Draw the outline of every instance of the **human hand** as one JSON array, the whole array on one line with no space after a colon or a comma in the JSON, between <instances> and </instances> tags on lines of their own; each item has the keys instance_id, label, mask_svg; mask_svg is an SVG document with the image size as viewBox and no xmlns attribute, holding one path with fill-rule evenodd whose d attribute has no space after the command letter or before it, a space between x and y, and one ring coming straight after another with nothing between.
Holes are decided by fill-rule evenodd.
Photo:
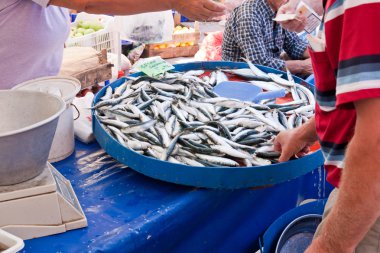
<instances>
[{"instance_id":1,"label":"human hand","mask_svg":"<svg viewBox=\"0 0 380 253\"><path fill-rule=\"evenodd\" d=\"M311 58L308 58L306 59L301 62L302 68L300 74L304 76L308 76L312 74L313 74L313 70L312 65Z\"/></svg>"},{"instance_id":2,"label":"human hand","mask_svg":"<svg viewBox=\"0 0 380 253\"><path fill-rule=\"evenodd\" d=\"M286 29L290 31L300 32L304 29L306 20L305 17L301 16L302 17L298 17L295 19L284 21L278 21L279 24ZM300 0L290 0L290 1L280 7L277 13L276 17L281 14L295 14L296 12L296 8Z\"/></svg>"},{"instance_id":3,"label":"human hand","mask_svg":"<svg viewBox=\"0 0 380 253\"><path fill-rule=\"evenodd\" d=\"M314 143L308 138L302 136L300 128L293 129L281 132L277 135L274 141L274 150L281 152L281 155L278 162L283 162L288 161L291 157L295 155L299 157L305 156L309 151L309 147Z\"/></svg>"},{"instance_id":4,"label":"human hand","mask_svg":"<svg viewBox=\"0 0 380 253\"><path fill-rule=\"evenodd\" d=\"M202 21L206 21L216 17L224 16L226 9L224 5L216 2L212 0L173 0L172 3L175 10L187 17L195 20Z\"/></svg>"}]
</instances>

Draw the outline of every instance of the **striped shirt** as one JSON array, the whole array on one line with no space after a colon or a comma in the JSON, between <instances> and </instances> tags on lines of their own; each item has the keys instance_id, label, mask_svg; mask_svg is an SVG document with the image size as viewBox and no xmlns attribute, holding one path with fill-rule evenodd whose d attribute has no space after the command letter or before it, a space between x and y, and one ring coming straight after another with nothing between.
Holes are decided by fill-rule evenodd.
<instances>
[{"instance_id":1,"label":"striped shirt","mask_svg":"<svg viewBox=\"0 0 380 253\"><path fill-rule=\"evenodd\" d=\"M249 59L255 64L259 64L277 69L285 69L285 61L280 59L280 55L284 50L293 60L302 59L305 51L307 47L307 43L301 40L296 33L290 32L284 29L273 20L275 16L275 12L271 9L266 0L247 0L240 6L234 9L227 22L224 33L222 48L222 59L226 61L242 61L242 57Z\"/></svg>"},{"instance_id":2,"label":"striped shirt","mask_svg":"<svg viewBox=\"0 0 380 253\"><path fill-rule=\"evenodd\" d=\"M326 44L326 52L311 52L316 83L316 96L317 100L316 113L316 123L318 135L321 143L321 147L325 157L325 167L328 172L327 180L335 186L339 185L341 171L345 166L345 150L354 133L356 118L356 111L353 103L357 100L380 97L380 34L378 29L380 13L380 0L326 0L325 5L325 14L323 27Z\"/></svg>"}]
</instances>

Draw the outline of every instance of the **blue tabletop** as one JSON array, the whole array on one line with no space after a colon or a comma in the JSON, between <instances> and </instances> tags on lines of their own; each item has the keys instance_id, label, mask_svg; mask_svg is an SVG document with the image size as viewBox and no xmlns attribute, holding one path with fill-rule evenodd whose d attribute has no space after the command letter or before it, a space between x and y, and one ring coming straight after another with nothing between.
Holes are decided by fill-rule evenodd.
<instances>
[{"instance_id":1,"label":"blue tabletop","mask_svg":"<svg viewBox=\"0 0 380 253\"><path fill-rule=\"evenodd\" d=\"M213 190L188 187L158 181L142 175L118 163L104 152L96 143L87 145L76 141L75 153L64 161L52 164L71 182L88 220L88 227L52 236L25 241L24 252L246 252L255 248L257 239L274 220L306 198L325 198L324 171L318 168L306 175L291 181L262 189L226 190Z\"/></svg>"}]
</instances>

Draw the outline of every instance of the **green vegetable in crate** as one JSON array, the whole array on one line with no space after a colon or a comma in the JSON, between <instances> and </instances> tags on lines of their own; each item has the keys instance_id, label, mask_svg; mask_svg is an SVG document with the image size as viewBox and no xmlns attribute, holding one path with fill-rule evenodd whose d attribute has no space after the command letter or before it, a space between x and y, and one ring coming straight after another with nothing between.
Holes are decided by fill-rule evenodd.
<instances>
[{"instance_id":1,"label":"green vegetable in crate","mask_svg":"<svg viewBox=\"0 0 380 253\"><path fill-rule=\"evenodd\" d=\"M90 34L95 32L95 30L90 28L91 29L86 29L84 33L84 35Z\"/></svg>"},{"instance_id":2,"label":"green vegetable in crate","mask_svg":"<svg viewBox=\"0 0 380 253\"><path fill-rule=\"evenodd\" d=\"M79 27L81 28L77 28L76 33L80 33L84 34L86 30L86 29Z\"/></svg>"},{"instance_id":3,"label":"green vegetable in crate","mask_svg":"<svg viewBox=\"0 0 380 253\"><path fill-rule=\"evenodd\" d=\"M79 28L90 29L94 29L92 30L97 31L105 28L104 27L101 23L100 23L96 21L85 21L81 20L80 22L79 20L77 27Z\"/></svg>"},{"instance_id":4,"label":"green vegetable in crate","mask_svg":"<svg viewBox=\"0 0 380 253\"><path fill-rule=\"evenodd\" d=\"M77 26L71 27L70 32L70 38L79 37L89 34L93 33L102 29L104 29L104 26L100 23L96 21L90 21L80 20L77 24Z\"/></svg>"}]
</instances>

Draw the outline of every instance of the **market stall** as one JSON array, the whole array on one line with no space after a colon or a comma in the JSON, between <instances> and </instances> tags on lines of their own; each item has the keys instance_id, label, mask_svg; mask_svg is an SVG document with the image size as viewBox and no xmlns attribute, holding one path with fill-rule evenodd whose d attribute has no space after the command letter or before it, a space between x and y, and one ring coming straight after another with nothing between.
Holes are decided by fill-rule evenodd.
<instances>
[{"instance_id":1,"label":"market stall","mask_svg":"<svg viewBox=\"0 0 380 253\"><path fill-rule=\"evenodd\" d=\"M244 252L257 250L256 240L276 218L305 199L314 198L326 198L329 190L324 183L324 171L318 168L304 176L275 186L261 189L227 190L211 190L180 186L151 179L127 168L110 157L96 144L86 145L76 141L76 152L64 161L53 164L72 184L88 220L88 227L52 236L25 241L25 252L131 252Z\"/></svg>"},{"instance_id":2,"label":"market stall","mask_svg":"<svg viewBox=\"0 0 380 253\"><path fill-rule=\"evenodd\" d=\"M160 21L171 40L161 41L163 35L155 25L135 23L129 38L142 39L128 54L128 64L123 63L120 37L112 16L80 14L72 24L63 57L62 76L33 79L14 86L12 91L3 91L4 115L7 120L0 124L0 156L4 162L0 167L0 175L7 175L0 178L0 228L16 236L18 247L22 247L21 239L25 240L24 252L245 252L258 250L261 236L274 220L306 199L325 199L331 189L325 183L325 175L321 167L323 159L317 144L303 157L293 156L289 162L279 163L280 153L273 148L274 137L281 131L301 126L314 115L315 101L310 84L288 73L261 66L256 66L246 59L246 63L226 62L195 62L193 57L198 50L205 23L178 23L174 26ZM175 57L186 57L191 63L172 66L161 58L171 58L169 62L176 62ZM19 161L11 152L23 148ZM137 62L132 69L138 73L126 75L131 63ZM25 96L22 106L18 106L17 94ZM159 56L137 61L141 57ZM220 58L220 47L214 57ZM151 22L149 14L141 14ZM143 20L132 16L128 20ZM8 174L10 167L16 167Z\"/></svg>"}]
</instances>

